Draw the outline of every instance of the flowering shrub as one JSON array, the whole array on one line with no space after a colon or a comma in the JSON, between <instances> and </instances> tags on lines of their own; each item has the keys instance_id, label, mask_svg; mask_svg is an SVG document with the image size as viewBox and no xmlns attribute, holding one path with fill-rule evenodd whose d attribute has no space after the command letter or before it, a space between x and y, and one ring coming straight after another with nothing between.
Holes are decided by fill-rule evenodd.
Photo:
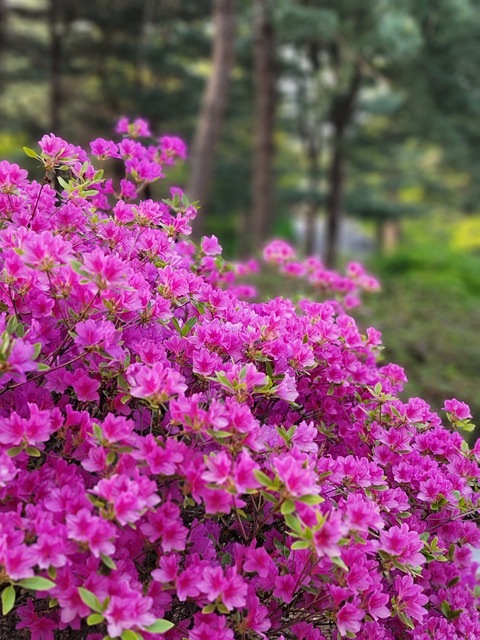
<instances>
[{"instance_id":1,"label":"flowering shrub","mask_svg":"<svg viewBox=\"0 0 480 640\"><path fill-rule=\"evenodd\" d=\"M45 168L45 181L36 183L18 165L0 162L0 335L0 555L3 613L19 630L28 629L33 640L52 640L57 630L77 630L87 639L151 640L163 634L166 640L301 639L472 639L480 637L479 605L471 547L480 545L480 536L474 518L479 502L479 445L470 451L458 433L446 429L421 399L398 400L406 375L397 365L377 365L381 334L369 328L364 336L336 302L273 300L262 304L240 301L232 268L223 261L217 238L204 238L199 247L185 240L196 211L178 188L164 201L141 200L146 186L161 177L163 167L186 153L182 142L169 136L151 143L139 138L151 135L146 122L121 120L117 131L126 135L120 142L98 139L91 143L92 153L102 160L125 163L126 175L118 186L103 178L84 151L52 135L42 137L39 151L25 151ZM306 276L343 294L347 308L359 289L375 285L358 265L351 265L345 277L330 275L316 262L297 263L290 249L278 242L266 249L266 257L290 273ZM468 406L451 399L444 407L454 425L470 429Z\"/></svg>"}]
</instances>

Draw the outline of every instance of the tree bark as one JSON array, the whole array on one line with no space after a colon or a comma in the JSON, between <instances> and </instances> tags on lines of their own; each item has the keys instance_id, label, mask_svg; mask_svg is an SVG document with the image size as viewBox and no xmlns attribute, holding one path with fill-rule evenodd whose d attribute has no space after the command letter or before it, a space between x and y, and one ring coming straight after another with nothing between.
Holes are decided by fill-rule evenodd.
<instances>
[{"instance_id":1,"label":"tree bark","mask_svg":"<svg viewBox=\"0 0 480 640\"><path fill-rule=\"evenodd\" d=\"M214 0L213 18L215 30L212 59L212 71L206 86L196 132L192 147L190 176L187 192L191 200L200 202L202 210L194 225L194 236L198 239L202 234L204 227L204 211L207 207L213 173L215 154L228 97L231 72L234 61L235 15L235 0Z\"/></svg>"},{"instance_id":2,"label":"tree bark","mask_svg":"<svg viewBox=\"0 0 480 640\"><path fill-rule=\"evenodd\" d=\"M61 0L50 0L49 9L50 50L50 125L51 129L56 135L60 135L61 125L62 85L61 69L62 47L62 21L60 13L62 10L62 4Z\"/></svg>"},{"instance_id":3,"label":"tree bark","mask_svg":"<svg viewBox=\"0 0 480 640\"><path fill-rule=\"evenodd\" d=\"M310 200L307 204L305 232L305 253L307 257L313 255L315 251L315 242L317 234L317 221L318 203L317 199L319 192L320 167L319 158L320 149L313 134L308 143L307 154L309 177L309 188L311 195Z\"/></svg>"},{"instance_id":4,"label":"tree bark","mask_svg":"<svg viewBox=\"0 0 480 640\"><path fill-rule=\"evenodd\" d=\"M359 65L355 65L348 89L334 100L330 115L330 121L333 127L332 143L329 176L329 190L327 200L327 210L325 242L325 254L324 259L326 267L335 268L338 257L338 249L342 220L344 213L344 186L346 174L345 165L345 132L350 122L354 112L355 102L361 82L361 74Z\"/></svg>"},{"instance_id":5,"label":"tree bark","mask_svg":"<svg viewBox=\"0 0 480 640\"><path fill-rule=\"evenodd\" d=\"M251 246L254 251L267 239L272 227L274 199L273 194L274 129L275 107L275 74L274 51L274 30L270 14L271 8L271 0L256 0L255 7L254 42L254 73L255 95L255 142L252 191L253 197L251 216Z\"/></svg>"},{"instance_id":6,"label":"tree bark","mask_svg":"<svg viewBox=\"0 0 480 640\"><path fill-rule=\"evenodd\" d=\"M336 266L338 255L338 249L341 225L343 216L344 200L344 181L345 177L344 154L343 144L344 138L344 128L335 123L332 141L332 154L329 175L329 191L327 203L327 208L325 253L324 260L326 266L332 268Z\"/></svg>"},{"instance_id":7,"label":"tree bark","mask_svg":"<svg viewBox=\"0 0 480 640\"><path fill-rule=\"evenodd\" d=\"M3 63L2 58L7 46L6 39L7 41L7 9L5 0L0 0L0 91L4 91L5 80L3 70Z\"/></svg>"}]
</instances>

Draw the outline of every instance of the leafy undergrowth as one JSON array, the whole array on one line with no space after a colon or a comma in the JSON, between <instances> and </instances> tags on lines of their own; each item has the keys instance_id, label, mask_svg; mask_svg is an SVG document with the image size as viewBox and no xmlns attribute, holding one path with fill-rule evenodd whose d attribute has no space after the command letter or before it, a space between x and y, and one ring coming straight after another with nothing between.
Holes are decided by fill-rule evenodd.
<instances>
[{"instance_id":1,"label":"leafy undergrowth","mask_svg":"<svg viewBox=\"0 0 480 640\"><path fill-rule=\"evenodd\" d=\"M427 400L436 410L440 409L446 396L451 395L461 398L470 405L475 420L480 423L480 396L479 392L480 362L480 256L450 251L443 246L403 249L390 258L378 259L371 264L371 269L379 275L383 289L374 296L369 296L358 315L362 324L372 324L382 332L385 349L382 356L386 362L395 362L406 369L408 380L402 397L419 396Z\"/></svg>"}]
</instances>

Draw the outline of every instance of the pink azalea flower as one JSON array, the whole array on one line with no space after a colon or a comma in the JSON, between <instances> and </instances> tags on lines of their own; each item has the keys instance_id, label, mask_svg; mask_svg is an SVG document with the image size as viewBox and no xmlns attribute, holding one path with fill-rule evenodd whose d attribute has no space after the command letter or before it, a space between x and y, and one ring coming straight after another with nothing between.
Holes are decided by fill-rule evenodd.
<instances>
[{"instance_id":1,"label":"pink azalea flower","mask_svg":"<svg viewBox=\"0 0 480 640\"><path fill-rule=\"evenodd\" d=\"M292 601L295 588L297 585L297 580L295 580L293 576L288 574L281 576L277 576L275 579L275 588L272 594L277 598L288 604Z\"/></svg>"},{"instance_id":2,"label":"pink azalea flower","mask_svg":"<svg viewBox=\"0 0 480 640\"><path fill-rule=\"evenodd\" d=\"M11 164L6 161L0 161L0 193L4 193L10 195L16 192L18 188L25 188L28 184L27 176L28 177L27 171L20 168L18 164L13 163Z\"/></svg>"},{"instance_id":3,"label":"pink azalea flower","mask_svg":"<svg viewBox=\"0 0 480 640\"><path fill-rule=\"evenodd\" d=\"M289 244L284 241L280 240L274 240L265 247L263 253L263 257L265 261L273 263L280 264L285 262L295 257L295 253L293 249Z\"/></svg>"},{"instance_id":4,"label":"pink azalea flower","mask_svg":"<svg viewBox=\"0 0 480 640\"><path fill-rule=\"evenodd\" d=\"M365 615L366 612L351 603L345 603L338 612L336 618L336 623L341 636L345 636L348 632L354 634L358 633L361 628L361 621Z\"/></svg>"},{"instance_id":5,"label":"pink azalea flower","mask_svg":"<svg viewBox=\"0 0 480 640\"><path fill-rule=\"evenodd\" d=\"M73 376L72 385L78 400L87 402L92 401L98 401L100 397L98 391L101 383L97 380L89 377L88 375L81 373L82 374Z\"/></svg>"},{"instance_id":6,"label":"pink azalea flower","mask_svg":"<svg viewBox=\"0 0 480 640\"><path fill-rule=\"evenodd\" d=\"M328 557L340 556L340 548L338 543L345 530L338 515L332 513L314 533L313 543L316 551L319 556L327 555Z\"/></svg>"},{"instance_id":7,"label":"pink azalea flower","mask_svg":"<svg viewBox=\"0 0 480 640\"><path fill-rule=\"evenodd\" d=\"M33 568L35 564L35 553L31 548L24 546L18 546L7 548L3 552L0 545L0 564L3 564L6 575L13 580L20 580L20 579L32 577L34 574Z\"/></svg>"},{"instance_id":8,"label":"pink azalea flower","mask_svg":"<svg viewBox=\"0 0 480 640\"><path fill-rule=\"evenodd\" d=\"M243 565L244 572L255 572L262 577L266 577L270 574L274 573L277 571L273 560L263 547L249 549L248 554Z\"/></svg>"},{"instance_id":9,"label":"pink azalea flower","mask_svg":"<svg viewBox=\"0 0 480 640\"><path fill-rule=\"evenodd\" d=\"M132 396L142 398L150 398L151 400L159 403L164 402L172 396L183 393L186 389L183 376L171 368L165 367L160 363L155 363L152 367L142 366L130 375L132 382L130 392Z\"/></svg>"},{"instance_id":10,"label":"pink azalea flower","mask_svg":"<svg viewBox=\"0 0 480 640\"><path fill-rule=\"evenodd\" d=\"M87 508L83 508L74 515L67 516L67 523L68 537L81 543L86 543L94 556L98 557L102 554L109 556L113 554L115 550L115 545L110 541L116 536L116 532L112 524L103 519L91 513Z\"/></svg>"},{"instance_id":11,"label":"pink azalea flower","mask_svg":"<svg viewBox=\"0 0 480 640\"><path fill-rule=\"evenodd\" d=\"M57 623L47 616L38 616L34 608L32 601L28 599L26 606L18 607L17 612L20 622L14 627L18 630L23 629L29 629L31 640L54 640L54 632L58 627Z\"/></svg>"},{"instance_id":12,"label":"pink azalea flower","mask_svg":"<svg viewBox=\"0 0 480 640\"><path fill-rule=\"evenodd\" d=\"M411 531L405 522L400 526L395 526L386 531L380 532L380 549L397 558L400 562L414 566L423 565L426 561L424 555L419 552L425 547L419 535L416 531Z\"/></svg>"},{"instance_id":13,"label":"pink azalea flower","mask_svg":"<svg viewBox=\"0 0 480 640\"><path fill-rule=\"evenodd\" d=\"M12 459L5 451L0 454L0 488L5 486L12 481L19 472L19 469L16 468L14 463ZM0 426L1 429L1 423Z\"/></svg>"},{"instance_id":14,"label":"pink azalea flower","mask_svg":"<svg viewBox=\"0 0 480 640\"><path fill-rule=\"evenodd\" d=\"M151 598L143 597L137 592L130 591L127 596L112 596L104 615L107 622L107 629L110 636L115 637L120 636L123 631L137 627L147 627L155 622L156 617L150 612L153 602Z\"/></svg>"},{"instance_id":15,"label":"pink azalea flower","mask_svg":"<svg viewBox=\"0 0 480 640\"><path fill-rule=\"evenodd\" d=\"M465 403L453 398L444 402L443 410L447 412L451 417L453 421L458 421L465 420L472 417L470 407Z\"/></svg>"},{"instance_id":16,"label":"pink azalea flower","mask_svg":"<svg viewBox=\"0 0 480 640\"><path fill-rule=\"evenodd\" d=\"M206 616L204 615L196 617L193 629L188 632L188 640L234 640L234 634L232 630L227 627L227 622L225 617L212 614Z\"/></svg>"},{"instance_id":17,"label":"pink azalea flower","mask_svg":"<svg viewBox=\"0 0 480 640\"><path fill-rule=\"evenodd\" d=\"M106 140L102 138L98 138L90 142L90 147L92 154L97 155L100 159L113 158L119 158L118 147L113 141Z\"/></svg>"},{"instance_id":18,"label":"pink azalea flower","mask_svg":"<svg viewBox=\"0 0 480 640\"><path fill-rule=\"evenodd\" d=\"M288 493L291 497L299 497L312 494L318 494L319 489L316 483L316 473L311 469L305 468L304 459L299 459L291 455L285 455L274 459L274 467L280 480L285 486Z\"/></svg>"},{"instance_id":19,"label":"pink azalea flower","mask_svg":"<svg viewBox=\"0 0 480 640\"><path fill-rule=\"evenodd\" d=\"M397 593L396 602L396 606L397 610L401 611L415 620L422 623L423 617L427 614L427 610L422 606L428 602L428 597L423 594L423 588L418 585L414 584L413 578L409 575L397 576L394 581L394 585Z\"/></svg>"}]
</instances>

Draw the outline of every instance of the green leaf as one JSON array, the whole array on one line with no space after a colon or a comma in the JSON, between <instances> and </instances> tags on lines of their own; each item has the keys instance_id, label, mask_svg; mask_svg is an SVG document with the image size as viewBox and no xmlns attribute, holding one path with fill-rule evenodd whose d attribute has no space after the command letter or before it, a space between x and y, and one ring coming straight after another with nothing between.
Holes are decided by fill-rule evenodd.
<instances>
[{"instance_id":1,"label":"green leaf","mask_svg":"<svg viewBox=\"0 0 480 640\"><path fill-rule=\"evenodd\" d=\"M275 538L273 541L275 546L280 553L286 558L288 559L290 555L290 549L284 545L281 541Z\"/></svg>"},{"instance_id":2,"label":"green leaf","mask_svg":"<svg viewBox=\"0 0 480 640\"><path fill-rule=\"evenodd\" d=\"M60 176L57 176L57 179L59 183L64 189L68 191L70 190L70 186L69 183Z\"/></svg>"},{"instance_id":3,"label":"green leaf","mask_svg":"<svg viewBox=\"0 0 480 640\"><path fill-rule=\"evenodd\" d=\"M94 593L80 586L78 589L80 597L85 604L93 610L100 613L102 612L102 606L99 600Z\"/></svg>"},{"instance_id":4,"label":"green leaf","mask_svg":"<svg viewBox=\"0 0 480 640\"><path fill-rule=\"evenodd\" d=\"M85 272L83 264L79 261L71 260L70 265L71 267L74 272L80 275L85 275Z\"/></svg>"},{"instance_id":5,"label":"green leaf","mask_svg":"<svg viewBox=\"0 0 480 640\"><path fill-rule=\"evenodd\" d=\"M447 588L450 588L456 585L460 580L460 576L457 576L455 577L447 583Z\"/></svg>"},{"instance_id":6,"label":"green leaf","mask_svg":"<svg viewBox=\"0 0 480 640\"><path fill-rule=\"evenodd\" d=\"M308 505L316 505L324 502L324 498L320 496L316 495L307 495L301 497L297 499L298 501Z\"/></svg>"},{"instance_id":7,"label":"green leaf","mask_svg":"<svg viewBox=\"0 0 480 640\"><path fill-rule=\"evenodd\" d=\"M24 588L33 590L42 591L48 590L56 586L54 582L48 579L38 576L34 576L36 577L27 578L20 580L16 584Z\"/></svg>"},{"instance_id":8,"label":"green leaf","mask_svg":"<svg viewBox=\"0 0 480 640\"><path fill-rule=\"evenodd\" d=\"M295 505L294 501L290 500L286 500L282 505L281 508L281 512L283 515L287 515L293 513L295 510Z\"/></svg>"},{"instance_id":9,"label":"green leaf","mask_svg":"<svg viewBox=\"0 0 480 640\"><path fill-rule=\"evenodd\" d=\"M24 449L20 446L16 446L18 447L13 447L7 450L7 455L11 457L15 457L20 454L23 450Z\"/></svg>"},{"instance_id":10,"label":"green leaf","mask_svg":"<svg viewBox=\"0 0 480 640\"><path fill-rule=\"evenodd\" d=\"M308 541L304 540L297 540L291 545L291 549L294 550L300 550L309 548L310 544Z\"/></svg>"},{"instance_id":11,"label":"green leaf","mask_svg":"<svg viewBox=\"0 0 480 640\"><path fill-rule=\"evenodd\" d=\"M303 531L299 519L291 514L286 514L284 519L285 519L286 524L295 532L302 535Z\"/></svg>"},{"instance_id":12,"label":"green leaf","mask_svg":"<svg viewBox=\"0 0 480 640\"><path fill-rule=\"evenodd\" d=\"M184 337L188 336L188 335L193 327L196 323L198 319L194 316L192 316L184 325L181 330L181 335Z\"/></svg>"},{"instance_id":13,"label":"green leaf","mask_svg":"<svg viewBox=\"0 0 480 640\"><path fill-rule=\"evenodd\" d=\"M94 423L92 428L93 432L93 433L98 440L102 440L103 438L103 433L101 428L98 424Z\"/></svg>"},{"instance_id":14,"label":"green leaf","mask_svg":"<svg viewBox=\"0 0 480 640\"><path fill-rule=\"evenodd\" d=\"M18 325L16 329L16 336L19 337L24 337L25 333L25 327L22 323L18 323Z\"/></svg>"},{"instance_id":15,"label":"green leaf","mask_svg":"<svg viewBox=\"0 0 480 640\"><path fill-rule=\"evenodd\" d=\"M115 452L110 450L106 457L106 464L109 466L115 463L117 456Z\"/></svg>"},{"instance_id":16,"label":"green leaf","mask_svg":"<svg viewBox=\"0 0 480 640\"><path fill-rule=\"evenodd\" d=\"M218 439L222 439L233 436L231 435L233 434L227 431L221 430L215 431L217 430L208 430L208 433L213 437Z\"/></svg>"},{"instance_id":17,"label":"green leaf","mask_svg":"<svg viewBox=\"0 0 480 640\"><path fill-rule=\"evenodd\" d=\"M3 615L7 615L13 608L15 603L16 595L15 589L12 585L8 585L2 592L2 611Z\"/></svg>"},{"instance_id":18,"label":"green leaf","mask_svg":"<svg viewBox=\"0 0 480 640\"><path fill-rule=\"evenodd\" d=\"M400 611L397 611L397 617L401 620L404 625L410 629L414 629L414 625L410 617L409 617L404 613Z\"/></svg>"},{"instance_id":19,"label":"green leaf","mask_svg":"<svg viewBox=\"0 0 480 640\"><path fill-rule=\"evenodd\" d=\"M90 615L89 615L86 621L87 625L91 626L96 625L104 621L104 616L99 613L95 613Z\"/></svg>"},{"instance_id":20,"label":"green leaf","mask_svg":"<svg viewBox=\"0 0 480 640\"><path fill-rule=\"evenodd\" d=\"M272 485L273 481L269 476L260 470L258 469L257 469L253 471L255 477L258 482L264 486L268 486Z\"/></svg>"},{"instance_id":21,"label":"green leaf","mask_svg":"<svg viewBox=\"0 0 480 640\"><path fill-rule=\"evenodd\" d=\"M348 567L342 559L342 558L338 556L336 557L332 557L331 559L333 563L334 564L343 570L347 572L349 571Z\"/></svg>"},{"instance_id":22,"label":"green leaf","mask_svg":"<svg viewBox=\"0 0 480 640\"><path fill-rule=\"evenodd\" d=\"M200 314L205 314L206 310L205 304L192 298L191 303Z\"/></svg>"},{"instance_id":23,"label":"green leaf","mask_svg":"<svg viewBox=\"0 0 480 640\"><path fill-rule=\"evenodd\" d=\"M164 633L172 628L173 628L174 624L167 620L163 619L157 619L154 623L145 629L147 631L150 633Z\"/></svg>"},{"instance_id":24,"label":"green leaf","mask_svg":"<svg viewBox=\"0 0 480 640\"><path fill-rule=\"evenodd\" d=\"M41 456L41 452L37 448L32 446L28 446L25 450L27 454L28 455L32 457L39 457Z\"/></svg>"},{"instance_id":25,"label":"green leaf","mask_svg":"<svg viewBox=\"0 0 480 640\"><path fill-rule=\"evenodd\" d=\"M16 316L14 315L9 318L9 319L7 323L6 328L7 333L11 335L15 332L18 325L18 321Z\"/></svg>"},{"instance_id":26,"label":"green leaf","mask_svg":"<svg viewBox=\"0 0 480 640\"><path fill-rule=\"evenodd\" d=\"M112 570L116 570L118 568L117 567L114 561L108 556L102 553L101 552L100 557L102 561L108 568Z\"/></svg>"},{"instance_id":27,"label":"green leaf","mask_svg":"<svg viewBox=\"0 0 480 640\"><path fill-rule=\"evenodd\" d=\"M222 603L218 604L217 603L217 608L218 612L223 614L227 614L229 613L229 609Z\"/></svg>"},{"instance_id":28,"label":"green leaf","mask_svg":"<svg viewBox=\"0 0 480 640\"><path fill-rule=\"evenodd\" d=\"M268 493L267 492L262 490L261 492L260 492L264 499L270 502L275 503L277 502L277 498Z\"/></svg>"},{"instance_id":29,"label":"green leaf","mask_svg":"<svg viewBox=\"0 0 480 640\"><path fill-rule=\"evenodd\" d=\"M122 632L121 637L122 640L141 640L141 636L134 631L130 630L126 630Z\"/></svg>"},{"instance_id":30,"label":"green leaf","mask_svg":"<svg viewBox=\"0 0 480 640\"><path fill-rule=\"evenodd\" d=\"M202 610L202 614L208 614L213 612L214 610L215 612L216 607L215 603L205 606Z\"/></svg>"},{"instance_id":31,"label":"green leaf","mask_svg":"<svg viewBox=\"0 0 480 640\"><path fill-rule=\"evenodd\" d=\"M29 157L36 159L38 158L38 154L35 151L30 148L26 146L24 146L22 147L25 154Z\"/></svg>"}]
</instances>

